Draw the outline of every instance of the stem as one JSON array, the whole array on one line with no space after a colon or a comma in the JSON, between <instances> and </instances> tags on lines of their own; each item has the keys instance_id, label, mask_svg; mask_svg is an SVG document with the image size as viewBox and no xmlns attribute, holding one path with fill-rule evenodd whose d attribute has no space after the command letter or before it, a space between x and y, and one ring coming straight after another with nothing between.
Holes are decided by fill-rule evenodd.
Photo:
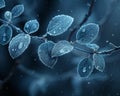
<instances>
[{"instance_id":1,"label":"stem","mask_svg":"<svg viewBox=\"0 0 120 96\"><path fill-rule=\"evenodd\" d=\"M9 25L14 29L15 29L17 33L25 33L22 31L23 30L14 25L10 23Z\"/></svg>"},{"instance_id":2,"label":"stem","mask_svg":"<svg viewBox=\"0 0 120 96\"><path fill-rule=\"evenodd\" d=\"M96 1L97 0L91 0L91 4L90 5L87 13L81 23L74 28L70 31L70 34L68 38L68 41L70 41L73 35L83 24L87 22L88 19L91 15L94 5Z\"/></svg>"},{"instance_id":3,"label":"stem","mask_svg":"<svg viewBox=\"0 0 120 96\"><path fill-rule=\"evenodd\" d=\"M84 52L89 54L93 54L83 49L77 48L79 47L75 47L73 48L79 51Z\"/></svg>"},{"instance_id":4,"label":"stem","mask_svg":"<svg viewBox=\"0 0 120 96\"><path fill-rule=\"evenodd\" d=\"M98 52L98 54L111 54L115 52L116 51L120 50L120 46L116 47L113 49L106 51L102 52Z\"/></svg>"},{"instance_id":5,"label":"stem","mask_svg":"<svg viewBox=\"0 0 120 96\"><path fill-rule=\"evenodd\" d=\"M0 18L0 20L1 22L9 25L14 29L15 29L17 33L23 33L22 29L21 29L14 25L10 22L8 22Z\"/></svg>"}]
</instances>

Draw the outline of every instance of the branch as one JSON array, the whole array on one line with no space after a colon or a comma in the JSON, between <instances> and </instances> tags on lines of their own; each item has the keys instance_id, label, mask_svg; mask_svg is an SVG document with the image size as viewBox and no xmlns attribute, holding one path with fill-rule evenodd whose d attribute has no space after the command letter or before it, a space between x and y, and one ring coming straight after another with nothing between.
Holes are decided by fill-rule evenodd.
<instances>
[{"instance_id":1,"label":"branch","mask_svg":"<svg viewBox=\"0 0 120 96\"><path fill-rule=\"evenodd\" d=\"M115 52L116 51L120 50L120 46L119 46L117 47L116 47L110 50L102 52L98 52L98 54L111 54Z\"/></svg>"},{"instance_id":2,"label":"branch","mask_svg":"<svg viewBox=\"0 0 120 96\"><path fill-rule=\"evenodd\" d=\"M70 41L73 35L83 24L87 22L88 19L91 15L94 5L96 1L97 0L92 0L88 10L88 12L85 16L81 23L74 28L70 31L70 34L68 38L68 41Z\"/></svg>"}]
</instances>

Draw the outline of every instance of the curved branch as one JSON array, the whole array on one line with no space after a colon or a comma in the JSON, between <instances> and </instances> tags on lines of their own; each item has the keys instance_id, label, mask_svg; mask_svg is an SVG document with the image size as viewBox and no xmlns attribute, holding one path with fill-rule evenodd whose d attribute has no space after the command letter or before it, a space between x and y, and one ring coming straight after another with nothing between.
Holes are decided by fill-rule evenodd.
<instances>
[{"instance_id":1,"label":"curved branch","mask_svg":"<svg viewBox=\"0 0 120 96\"><path fill-rule=\"evenodd\" d=\"M96 1L97 0L92 0L87 13L81 23L74 28L70 31L70 36L69 34L68 41L70 41L72 37L72 36L83 24L87 22L88 18L91 16L94 5Z\"/></svg>"}]
</instances>

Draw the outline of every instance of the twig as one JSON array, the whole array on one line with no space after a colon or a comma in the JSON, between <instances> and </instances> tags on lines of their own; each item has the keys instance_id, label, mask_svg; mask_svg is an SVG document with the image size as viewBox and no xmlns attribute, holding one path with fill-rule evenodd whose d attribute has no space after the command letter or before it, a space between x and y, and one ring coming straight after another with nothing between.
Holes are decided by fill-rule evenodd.
<instances>
[{"instance_id":1,"label":"twig","mask_svg":"<svg viewBox=\"0 0 120 96\"><path fill-rule=\"evenodd\" d=\"M115 52L116 51L120 50L120 46L116 47L113 49L106 51L102 52L98 52L98 54L111 54Z\"/></svg>"},{"instance_id":2,"label":"twig","mask_svg":"<svg viewBox=\"0 0 120 96\"><path fill-rule=\"evenodd\" d=\"M94 5L96 1L97 0L92 0L87 13L81 23L71 30L70 29L70 34L68 38L68 41L70 41L73 35L83 24L87 22L88 19L91 15Z\"/></svg>"}]
</instances>

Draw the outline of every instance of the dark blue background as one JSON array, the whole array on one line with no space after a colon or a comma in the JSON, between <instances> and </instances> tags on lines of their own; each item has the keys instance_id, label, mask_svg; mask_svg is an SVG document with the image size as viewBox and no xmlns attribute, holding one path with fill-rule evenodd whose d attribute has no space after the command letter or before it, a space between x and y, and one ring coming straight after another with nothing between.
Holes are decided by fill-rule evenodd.
<instances>
[{"instance_id":1,"label":"dark blue background","mask_svg":"<svg viewBox=\"0 0 120 96\"><path fill-rule=\"evenodd\" d=\"M59 58L58 62L52 70L44 66L39 60L37 54L37 47L42 41L35 40L33 39L31 44L27 50L25 51L23 55L16 60L12 60L8 52L8 45L4 46L0 45L0 79L2 80L9 74L11 70L16 64L15 62L19 62L19 64L15 70L13 76L5 83L0 91L0 96L120 96L120 56L118 51L111 55L105 58L106 63L106 67L104 72L102 73L95 70L89 78L85 79L79 77L76 70L78 64L81 56L78 56L72 53L66 55ZM72 16L75 20L71 28L75 26L80 23L83 19L88 10L89 6L91 0L6 0L6 6L4 9L0 9L0 15L2 19L5 11L13 9L11 8L18 4L23 4L25 7L25 11L23 15L18 18L14 20L14 24L22 29L25 22L31 19L37 19L40 23L40 28L38 32L32 35L40 36L45 34L48 23L53 16L60 14L64 14ZM96 23L100 25L100 33L98 38L95 42L102 47L106 46L108 43L106 42L111 42L119 46L120 44L120 0L96 0L92 14L87 22L91 22ZM55 37L47 37L55 42L61 40L66 39L70 32L66 32L65 34Z\"/></svg>"}]
</instances>

